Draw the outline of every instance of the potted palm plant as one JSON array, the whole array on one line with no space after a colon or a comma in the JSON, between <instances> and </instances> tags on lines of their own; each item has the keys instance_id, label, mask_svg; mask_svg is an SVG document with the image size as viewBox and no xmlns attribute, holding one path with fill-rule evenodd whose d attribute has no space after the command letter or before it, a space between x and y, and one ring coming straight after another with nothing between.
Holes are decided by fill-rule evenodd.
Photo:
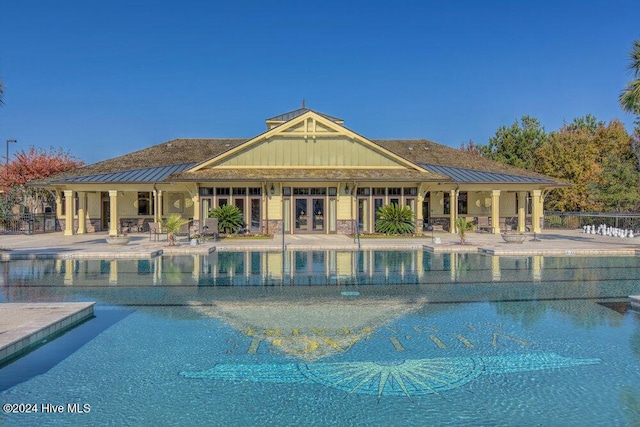
<instances>
[{"instance_id":1,"label":"potted palm plant","mask_svg":"<svg viewBox=\"0 0 640 427\"><path fill-rule=\"evenodd\" d=\"M466 233L472 230L474 226L473 221L468 221L464 218L458 217L455 222L457 233L460 239L460 244L463 245L466 243Z\"/></svg>"},{"instance_id":2,"label":"potted palm plant","mask_svg":"<svg viewBox=\"0 0 640 427\"><path fill-rule=\"evenodd\" d=\"M170 214L162 223L162 227L166 229L168 238L169 246L175 246L175 233L179 232L181 227L189 221L184 219L178 214Z\"/></svg>"}]
</instances>

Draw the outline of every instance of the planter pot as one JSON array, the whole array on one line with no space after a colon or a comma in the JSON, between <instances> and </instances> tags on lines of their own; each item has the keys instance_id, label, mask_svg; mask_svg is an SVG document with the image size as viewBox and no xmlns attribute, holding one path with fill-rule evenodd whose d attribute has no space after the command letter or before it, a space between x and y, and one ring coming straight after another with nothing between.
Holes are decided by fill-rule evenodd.
<instances>
[{"instance_id":1,"label":"planter pot","mask_svg":"<svg viewBox=\"0 0 640 427\"><path fill-rule=\"evenodd\" d=\"M111 236L106 238L107 243L113 245L125 245L129 243L130 241L130 237L126 236Z\"/></svg>"},{"instance_id":2,"label":"planter pot","mask_svg":"<svg viewBox=\"0 0 640 427\"><path fill-rule=\"evenodd\" d=\"M526 239L527 236L524 234L502 234L501 236L506 243L523 243Z\"/></svg>"}]
</instances>

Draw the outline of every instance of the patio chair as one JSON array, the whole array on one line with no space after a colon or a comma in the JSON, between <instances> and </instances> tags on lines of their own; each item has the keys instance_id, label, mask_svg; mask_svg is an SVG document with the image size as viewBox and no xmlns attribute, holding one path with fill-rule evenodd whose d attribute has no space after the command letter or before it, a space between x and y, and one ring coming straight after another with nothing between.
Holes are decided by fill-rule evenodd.
<instances>
[{"instance_id":1,"label":"patio chair","mask_svg":"<svg viewBox=\"0 0 640 427\"><path fill-rule=\"evenodd\" d=\"M491 232L492 230L489 219L489 217L485 216L479 216L478 218L477 216L477 221L476 230L478 231L482 231Z\"/></svg>"},{"instance_id":2,"label":"patio chair","mask_svg":"<svg viewBox=\"0 0 640 427\"><path fill-rule=\"evenodd\" d=\"M214 240L218 240L219 236L218 219L216 218L204 218L204 224L201 228L201 232L202 236L213 236Z\"/></svg>"},{"instance_id":3,"label":"patio chair","mask_svg":"<svg viewBox=\"0 0 640 427\"><path fill-rule=\"evenodd\" d=\"M150 235L149 240L150 242L153 238L154 241L159 241L161 235L165 234L165 240L168 240L168 233L162 229L162 227L160 223L155 222L151 223L151 222L148 224L149 228L149 233Z\"/></svg>"},{"instance_id":4,"label":"patio chair","mask_svg":"<svg viewBox=\"0 0 640 427\"><path fill-rule=\"evenodd\" d=\"M181 226L179 230L175 233L174 234L176 238L182 237L186 237L187 240L190 240L191 232L190 234L191 226L191 222L187 222Z\"/></svg>"}]
</instances>

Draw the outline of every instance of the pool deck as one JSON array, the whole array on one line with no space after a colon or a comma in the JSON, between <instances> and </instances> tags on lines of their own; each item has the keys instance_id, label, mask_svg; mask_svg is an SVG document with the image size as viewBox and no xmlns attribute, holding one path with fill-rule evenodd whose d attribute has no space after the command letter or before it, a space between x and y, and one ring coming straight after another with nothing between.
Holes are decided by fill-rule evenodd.
<instances>
[{"instance_id":1,"label":"pool deck","mask_svg":"<svg viewBox=\"0 0 640 427\"><path fill-rule=\"evenodd\" d=\"M74 327L88 319L93 317L93 302L72 302L70 303L2 303L0 311L0 366L19 356Z\"/></svg>"},{"instance_id":2,"label":"pool deck","mask_svg":"<svg viewBox=\"0 0 640 427\"><path fill-rule=\"evenodd\" d=\"M293 235L277 236L271 239L228 238L217 241L208 240L203 244L191 245L185 240L178 240L176 246L169 246L166 241L152 242L146 233L132 234L130 243L126 245L111 245L106 242L107 233L94 233L64 237L61 232L35 235L0 235L0 261L24 259L106 259L123 258L136 259L178 254L205 255L215 251L281 251L283 246L288 250L314 250L337 249L343 250L374 249L422 249L433 252L446 253L475 252L490 255L592 255L596 256L619 255L640 256L640 237L622 238L585 234L578 230L550 230L537 235L528 234L524 243L506 243L501 236L487 233L468 233L466 245L460 245L458 235L441 232L418 237L402 238L361 238L359 244L354 238L343 235Z\"/></svg>"},{"instance_id":3,"label":"pool deck","mask_svg":"<svg viewBox=\"0 0 640 427\"><path fill-rule=\"evenodd\" d=\"M246 238L224 239L191 246L186 240L178 241L176 246L169 246L166 241L155 242L150 240L148 234L133 234L128 245L111 245L106 242L107 233L96 233L68 236L57 233L34 235L0 235L0 261L31 259L146 259L164 255L206 255L214 251L281 251L284 246L288 250L321 250L332 249L347 250L370 249L393 250L410 250L421 249L437 253L480 253L488 255L517 256L537 255L640 256L640 238L620 238L586 234L578 230L551 230L538 235L529 234L522 244L506 243L501 236L487 233L468 233L466 245L460 245L458 235L440 232L420 237L402 238L362 238L359 243L352 238L342 235L294 235L278 236L272 239L250 239ZM28 351L93 316L93 303L25 303L21 304L1 303L0 308L0 365ZM630 300L633 307L640 311L640 296L631 296Z\"/></svg>"}]
</instances>

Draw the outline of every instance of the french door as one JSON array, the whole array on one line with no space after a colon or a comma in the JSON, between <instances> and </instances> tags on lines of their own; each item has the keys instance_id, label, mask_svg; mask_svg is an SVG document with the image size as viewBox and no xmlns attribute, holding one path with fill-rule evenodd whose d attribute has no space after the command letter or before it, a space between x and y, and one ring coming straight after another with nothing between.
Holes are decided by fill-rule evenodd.
<instances>
[{"instance_id":1,"label":"french door","mask_svg":"<svg viewBox=\"0 0 640 427\"><path fill-rule=\"evenodd\" d=\"M324 233L326 230L325 198L307 197L294 197L294 218L295 222L294 231L296 233Z\"/></svg>"}]
</instances>

